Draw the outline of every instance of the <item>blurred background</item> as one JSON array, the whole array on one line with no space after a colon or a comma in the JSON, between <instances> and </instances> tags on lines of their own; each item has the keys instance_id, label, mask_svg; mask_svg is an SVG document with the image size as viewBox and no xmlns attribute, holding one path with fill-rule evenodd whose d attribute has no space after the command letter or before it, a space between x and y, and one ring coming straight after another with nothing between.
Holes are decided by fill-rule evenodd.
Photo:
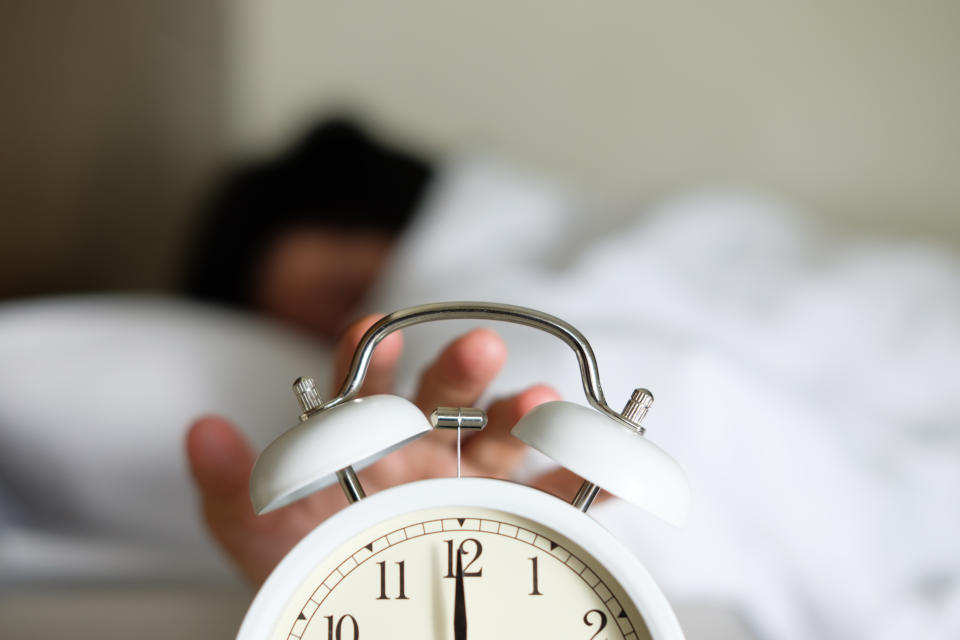
<instances>
[{"instance_id":1,"label":"blurred background","mask_svg":"<svg viewBox=\"0 0 960 640\"><path fill-rule=\"evenodd\" d=\"M8 2L0 7L1 174L0 297L70 291L171 287L198 202L214 176L235 158L277 150L327 109L352 107L396 139L437 154L476 146L589 190L650 200L690 186L719 183L756 188L796 201L836 225L863 232L960 242L960 84L956 80L958 6L954 2L844 2L614 3L600 10L585 3L481 3L455 6L417 0L394 5L323 2Z\"/></svg>"},{"instance_id":2,"label":"blurred background","mask_svg":"<svg viewBox=\"0 0 960 640\"><path fill-rule=\"evenodd\" d=\"M892 280L913 291L928 273L949 274L904 304L939 320L922 349L888 331L890 350L919 355L898 371L928 371L944 399L956 371L956 307L940 312L928 300L951 300L960 235L960 4L952 2L785 1L560 3L491 1L470 4L412 0L400 3L349 3L314 0L5 2L0 5L0 297L0 361L6 361L0 402L40 402L81 375L108 333L118 354L143 347L143 335L189 324L197 342L235 363L261 362L257 376L236 375L202 398L195 385L215 375L183 357L193 375L149 380L199 402L215 397L241 417L274 415L291 404L286 391L249 393L252 386L326 354L271 326L230 325L234 336L259 335L263 346L214 345L232 319L215 316L194 323L181 308L114 309L87 341L90 352L75 353L59 375L33 355L57 333L79 326L104 309L40 310L61 322L47 333L23 331L34 316L19 303L61 294L176 293L213 187L239 163L280 153L326 114L351 114L394 145L439 161L477 153L580 194L646 211L675 196L717 187L788 202L799 226L827 229L827 237L880 246L932 252L912 278L898 280L904 261L866 268L864 280L847 280L862 298L835 291L839 303L870 309ZM94 634L112 634L100 612L106 606L145 633L162 632L170 611L192 632L230 637L250 597L220 564L216 589L192 580L197 559L187 554L174 563L162 553L147 562L140 547L123 548L124 584L140 583L141 593L107 580L91 591L88 568L118 555L113 542L91 541L51 541L19 533L0 540L1 577L0 636L38 638L35 621L53 606ZM9 418L1 414L0 520L17 523L16 500L48 500L70 477L22 493L26 467L52 462ZM689 637L765 638L742 607L678 603ZM156 524L115 517L110 501L85 503L79 491L50 508L104 527L143 532ZM920 396L863 384L853 391L885 408ZM161 504L164 473L159 462L136 485ZM788 305L782 315L810 327L846 322L846 316L807 317ZM829 371L853 381L860 373L798 356L812 376ZM102 470L125 455L122 446L80 470L114 483ZM756 355L793 339L747 331ZM955 414L915 423L925 429L956 433ZM203 535L194 523L156 533L175 541ZM822 637L859 637L852 626L824 624ZM957 477L955 456L927 480ZM415 288L377 301L402 304L422 293ZM874 354L869 344L849 358L866 367ZM165 463L182 464L178 432ZM682 236L655 226L649 236L667 242ZM960 583L948 572L947 591L960 603ZM159 341L149 357L175 359ZM18 557L53 558L42 570ZM105 414L94 406L82 417L94 424ZM168 564L158 582L144 579L154 568ZM11 380L38 387L24 395ZM183 425L193 413L164 418ZM114 396L96 391L104 407ZM710 271L709 259L690 268ZM432 297L448 291L437 282Z\"/></svg>"}]
</instances>

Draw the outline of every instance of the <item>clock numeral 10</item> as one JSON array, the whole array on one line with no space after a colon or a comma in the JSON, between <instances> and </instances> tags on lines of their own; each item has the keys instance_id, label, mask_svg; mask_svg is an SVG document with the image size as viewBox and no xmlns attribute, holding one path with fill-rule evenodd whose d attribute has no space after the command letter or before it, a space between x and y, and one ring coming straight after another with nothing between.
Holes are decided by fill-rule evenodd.
<instances>
[{"instance_id":1,"label":"clock numeral 10","mask_svg":"<svg viewBox=\"0 0 960 640\"><path fill-rule=\"evenodd\" d=\"M334 616L330 615L324 617L328 623L328 640L344 640L342 634L344 623L348 618L352 629L352 636L348 636L350 640L359 640L359 626L354 616L347 614L339 618L334 625Z\"/></svg>"},{"instance_id":2,"label":"clock numeral 10","mask_svg":"<svg viewBox=\"0 0 960 640\"><path fill-rule=\"evenodd\" d=\"M591 636L590 640L593 640L600 634L607 624L607 616L601 611L597 609L591 609L584 614L583 619L584 624L590 627L595 625L593 624L599 624L598 630ZM594 619L599 615L599 623L591 622L591 614L595 614Z\"/></svg>"},{"instance_id":3,"label":"clock numeral 10","mask_svg":"<svg viewBox=\"0 0 960 640\"><path fill-rule=\"evenodd\" d=\"M394 599L401 600L409 600L405 593L405 572L404 561L397 562L399 578L399 595ZM378 562L380 569L380 594L377 600L387 600L392 599L386 595L386 562Z\"/></svg>"},{"instance_id":4,"label":"clock numeral 10","mask_svg":"<svg viewBox=\"0 0 960 640\"><path fill-rule=\"evenodd\" d=\"M467 564L462 567L464 577L482 577L482 568L472 571L468 570L482 554L483 549L481 544L476 538L467 538L461 542L458 548L458 553L464 556L472 556ZM448 568L445 578L455 578L454 567L454 546L452 538L444 541L447 546ZM467 550L469 545L471 550Z\"/></svg>"},{"instance_id":5,"label":"clock numeral 10","mask_svg":"<svg viewBox=\"0 0 960 640\"><path fill-rule=\"evenodd\" d=\"M543 595L538 588L539 581L538 580L538 556L528 558L532 564L532 591L527 595L536 596Z\"/></svg>"}]
</instances>

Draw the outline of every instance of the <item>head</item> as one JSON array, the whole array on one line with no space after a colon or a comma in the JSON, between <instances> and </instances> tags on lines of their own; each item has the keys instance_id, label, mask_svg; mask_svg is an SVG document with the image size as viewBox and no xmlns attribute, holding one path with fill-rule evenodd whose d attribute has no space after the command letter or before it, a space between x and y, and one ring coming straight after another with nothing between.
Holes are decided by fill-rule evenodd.
<instances>
[{"instance_id":1,"label":"head","mask_svg":"<svg viewBox=\"0 0 960 640\"><path fill-rule=\"evenodd\" d=\"M376 280L394 242L419 207L433 173L425 161L375 142L355 126L340 120L322 123L282 156L233 173L217 195L189 268L187 288L193 295L216 302L253 309L303 328L320 337L332 339L345 327Z\"/></svg>"}]
</instances>

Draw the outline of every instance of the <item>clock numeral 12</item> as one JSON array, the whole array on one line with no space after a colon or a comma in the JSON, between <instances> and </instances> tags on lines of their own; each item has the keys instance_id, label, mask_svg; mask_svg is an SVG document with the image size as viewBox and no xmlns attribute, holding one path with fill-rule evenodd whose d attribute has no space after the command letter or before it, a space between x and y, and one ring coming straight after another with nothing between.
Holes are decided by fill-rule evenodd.
<instances>
[{"instance_id":1,"label":"clock numeral 12","mask_svg":"<svg viewBox=\"0 0 960 640\"><path fill-rule=\"evenodd\" d=\"M399 594L396 599L399 600L409 600L405 593L405 572L404 561L397 561L399 577ZM387 600L392 599L386 595L386 562L378 562L380 569L380 594L377 600Z\"/></svg>"},{"instance_id":2,"label":"clock numeral 12","mask_svg":"<svg viewBox=\"0 0 960 640\"><path fill-rule=\"evenodd\" d=\"M534 596L543 595L538 588L538 556L528 558L532 564L532 591L528 595Z\"/></svg>"},{"instance_id":3,"label":"clock numeral 12","mask_svg":"<svg viewBox=\"0 0 960 640\"><path fill-rule=\"evenodd\" d=\"M352 625L352 638L349 640L359 640L359 629L358 624L354 616L347 614L339 618L334 626L334 616L330 615L324 617L328 622L328 640L343 640L342 635L343 625L344 621L348 619Z\"/></svg>"},{"instance_id":4,"label":"clock numeral 12","mask_svg":"<svg viewBox=\"0 0 960 640\"><path fill-rule=\"evenodd\" d=\"M482 554L483 549L481 544L476 538L467 538L461 542L458 548L458 552L464 556L473 556L467 564L462 567L464 577L482 577L482 568L472 571L468 570ZM454 546L452 538L444 541L447 546L448 566L448 571L444 578L455 578L454 567ZM472 548L473 554L467 550L468 542Z\"/></svg>"}]
</instances>

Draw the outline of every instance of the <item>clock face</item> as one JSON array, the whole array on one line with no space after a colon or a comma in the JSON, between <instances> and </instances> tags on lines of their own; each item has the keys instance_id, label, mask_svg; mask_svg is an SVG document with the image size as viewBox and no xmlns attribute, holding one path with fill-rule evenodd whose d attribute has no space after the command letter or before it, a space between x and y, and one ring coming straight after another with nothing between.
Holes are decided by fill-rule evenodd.
<instances>
[{"instance_id":1,"label":"clock face","mask_svg":"<svg viewBox=\"0 0 960 640\"><path fill-rule=\"evenodd\" d=\"M527 518L485 507L434 507L390 518L362 531L321 560L294 590L273 624L273 640L347 640L397 638L432 638L436 640L486 640L548 638L568 638L572 640L640 640L652 637L634 604L612 574L585 550L556 531Z\"/></svg>"}]
</instances>

